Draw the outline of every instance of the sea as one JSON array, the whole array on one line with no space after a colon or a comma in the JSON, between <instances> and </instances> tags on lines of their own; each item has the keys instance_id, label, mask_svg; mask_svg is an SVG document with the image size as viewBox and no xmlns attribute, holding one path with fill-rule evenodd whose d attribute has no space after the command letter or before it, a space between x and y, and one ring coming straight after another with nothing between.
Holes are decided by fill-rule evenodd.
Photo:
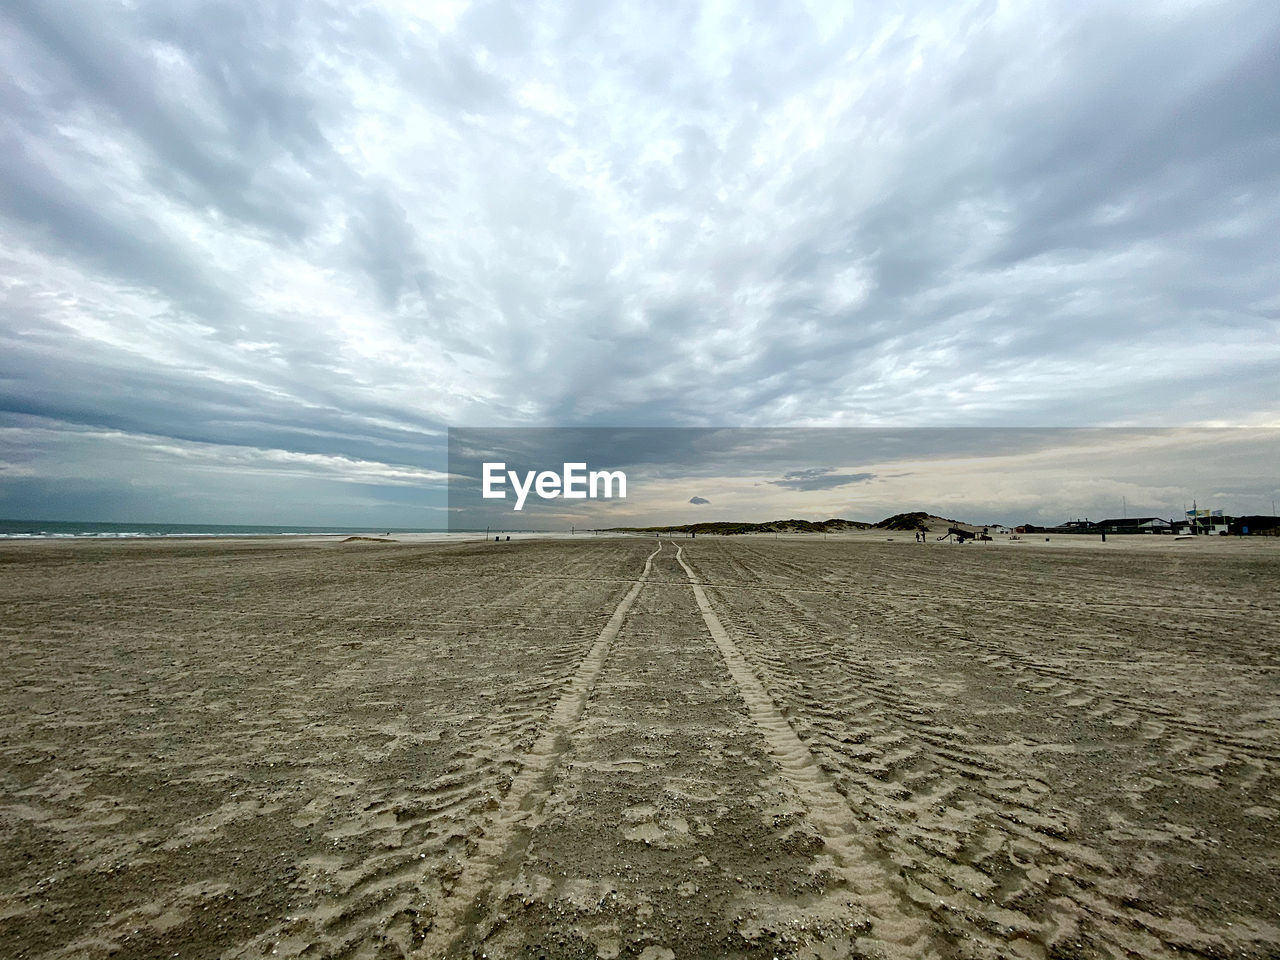
<instances>
[{"instance_id":1,"label":"sea","mask_svg":"<svg viewBox=\"0 0 1280 960\"><path fill-rule=\"evenodd\" d=\"M0 539L107 538L191 537L338 535L377 535L417 533L442 533L446 531L427 528L409 528L279 525L238 525L135 522L46 521L0 519Z\"/></svg>"}]
</instances>

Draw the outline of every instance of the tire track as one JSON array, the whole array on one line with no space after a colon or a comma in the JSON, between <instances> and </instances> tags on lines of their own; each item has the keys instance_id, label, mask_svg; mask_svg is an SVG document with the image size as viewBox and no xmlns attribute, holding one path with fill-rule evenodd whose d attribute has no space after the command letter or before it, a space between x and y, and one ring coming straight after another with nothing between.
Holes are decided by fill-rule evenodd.
<instances>
[{"instance_id":1,"label":"tire track","mask_svg":"<svg viewBox=\"0 0 1280 960\"><path fill-rule=\"evenodd\" d=\"M1169 824L1179 802L1203 802L1186 788L1163 801L1123 786L1099 802L1096 790L1062 796L1062 773L1053 761L1046 766L1030 757L1020 736L1003 746L945 707L956 691L954 672L937 668L965 651L973 636L1000 635L994 623L983 629L914 609L908 617L894 596L867 603L860 592L841 604L813 604L806 591L777 591L763 608L734 603L733 593L716 595L728 624L786 716L796 710L797 730L853 807L879 821L878 844L900 867L913 900L955 931L955 939L997 950L1073 955L1087 944L1102 955L1166 956L1175 951L1217 957L1241 933L1209 916L1187 914L1182 899L1170 901L1098 837L1162 856L1171 869L1200 870L1220 838L1189 834ZM1238 759L1221 752L1202 758L1184 716L1161 709L1161 724L1139 735L1094 725L1087 730L1095 749L1108 744L1125 777L1142 771L1149 786L1178 788L1177 769L1142 762L1159 741L1219 790L1231 787L1229 770L1214 769ZM967 680L982 680L980 665L1000 675L986 686L993 695L986 716L1009 712L1011 691L1026 692L1012 701L1028 708L1050 678L1074 697L1086 686L1103 694L1103 678L1027 669L1036 659L999 646L963 660ZM1092 723L1073 698L1069 711L1032 712L1043 721ZM1268 763L1257 757L1248 779L1264 774ZM1135 700L1127 725L1142 715ZM1121 709L1113 688L1104 701ZM816 563L805 578L823 576Z\"/></svg>"},{"instance_id":2,"label":"tire track","mask_svg":"<svg viewBox=\"0 0 1280 960\"><path fill-rule=\"evenodd\" d=\"M358 740L343 736L335 744L324 723L309 723L304 730L268 723L277 751L317 762L307 770L319 778L313 789L288 789L290 825L313 835L291 852L288 910L223 954L226 958L270 956L367 960L411 955L430 927L438 905L447 898L466 861L568 683L605 626L623 590L603 590L586 582L520 597L515 589L499 591L495 582L441 596L413 571L401 571L392 581L359 586L357 604L344 604L340 593L326 600L333 613L297 618L296 630L281 629L250 593L240 604L260 612L259 631L314 663L329 662L344 679L319 688L339 695L339 709L369 710ZM400 678L406 674L447 697L427 723L413 723L394 704L407 692ZM372 610L376 607L407 611L396 621L337 616L342 609ZM335 782L317 736L351 759ZM634 567L645 555L632 548L609 565ZM202 743L211 761L193 760L202 775L219 754ZM301 792L311 801L298 810Z\"/></svg>"},{"instance_id":3,"label":"tire track","mask_svg":"<svg viewBox=\"0 0 1280 960\"><path fill-rule=\"evenodd\" d=\"M928 927L901 887L897 871L885 863L873 846L861 838L861 824L852 816L845 799L820 768L817 761L780 712L720 622L692 568L684 560L682 547L677 546L676 558L686 574L706 626L748 708L749 714L764 736L772 756L791 783L828 850L834 855L845 881L874 916L871 941L864 946L881 950L886 957L927 958L941 955Z\"/></svg>"},{"instance_id":4,"label":"tire track","mask_svg":"<svg viewBox=\"0 0 1280 960\"><path fill-rule=\"evenodd\" d=\"M971 607L1004 605L1016 608L1060 608L1067 611L1090 612L1098 609L1135 610L1133 617L1149 622L1150 601L1094 600L1086 604L1079 601L1046 599L1026 599L1003 597L983 597L979 600L973 596L917 592L895 592L894 602L948 602ZM769 594L802 594L837 597L847 595L847 586L825 588L797 586L791 581L770 584L757 582L703 580L703 586ZM1235 622L1251 619L1259 611L1270 612L1272 608L1259 606L1250 611L1213 609L1198 605L1162 604L1160 609L1164 614ZM527 573L476 574L472 579L484 579L586 582L625 583L631 582L624 577L601 577Z\"/></svg>"},{"instance_id":5,"label":"tire track","mask_svg":"<svg viewBox=\"0 0 1280 960\"><path fill-rule=\"evenodd\" d=\"M1115 871L1102 853L1074 840L1066 812L1044 807L1047 785L987 756L964 734L943 724L925 700L909 691L903 677L885 675L864 657L850 658L823 641L835 627L781 595L789 610L782 619L794 651L789 667L780 657L757 651L766 680L785 693L812 728L806 733L815 757L828 766L848 804L875 812L882 824L895 826L879 840L894 852L913 900L922 905L935 901L959 937L1031 956L1044 956L1044 940L1065 940L1052 913L1031 915L1025 908L1039 896L1073 902L1095 937L1120 956L1142 937L1140 955L1160 955L1159 936L1139 924L1137 930L1114 892ZM797 665L831 659L838 663L857 695L842 695L815 675L802 680L793 672ZM764 641L758 631L740 627L756 645ZM848 717L860 718L851 731Z\"/></svg>"},{"instance_id":6,"label":"tire track","mask_svg":"<svg viewBox=\"0 0 1280 960\"><path fill-rule=\"evenodd\" d=\"M525 846L520 834L527 822L537 817L546 800L550 780L565 749L567 732L581 713L603 667L610 645L619 632L631 607L649 578L655 557L663 550L660 542L657 549L647 557L642 571L627 594L623 597L551 712L546 727L523 759L521 768L464 865L447 898L441 904L417 954L422 957L442 957L466 930L467 924L478 913L477 899L490 887L509 883L519 866Z\"/></svg>"}]
</instances>

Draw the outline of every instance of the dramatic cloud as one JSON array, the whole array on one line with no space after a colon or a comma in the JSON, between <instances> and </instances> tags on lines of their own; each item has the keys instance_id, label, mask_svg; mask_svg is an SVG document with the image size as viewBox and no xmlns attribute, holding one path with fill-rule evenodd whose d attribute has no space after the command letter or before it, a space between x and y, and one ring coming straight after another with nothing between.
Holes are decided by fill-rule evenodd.
<instances>
[{"instance_id":1,"label":"dramatic cloud","mask_svg":"<svg viewBox=\"0 0 1280 960\"><path fill-rule=\"evenodd\" d=\"M414 523L444 500L432 483L404 515L404 477L445 470L444 428L451 425L931 425L1276 424L1280 344L1280 60L1280 9L1273 4L1147 1L1123 5L912 2L890 13L838 4L465 3L11 2L0 13L0 304L0 427L43 432L1 453L0 514L127 519L164 507L166 519L241 521L271 496L300 516L302 483L359 482L379 496L327 494L314 522ZM137 449L203 450L170 484L141 499L129 480ZM261 477L273 463L270 493L234 478Z\"/></svg>"},{"instance_id":2,"label":"dramatic cloud","mask_svg":"<svg viewBox=\"0 0 1280 960\"><path fill-rule=\"evenodd\" d=\"M789 472L780 479L767 481L772 485L801 491L831 489L876 479L876 475L868 472L840 473L831 468L814 468Z\"/></svg>"}]
</instances>

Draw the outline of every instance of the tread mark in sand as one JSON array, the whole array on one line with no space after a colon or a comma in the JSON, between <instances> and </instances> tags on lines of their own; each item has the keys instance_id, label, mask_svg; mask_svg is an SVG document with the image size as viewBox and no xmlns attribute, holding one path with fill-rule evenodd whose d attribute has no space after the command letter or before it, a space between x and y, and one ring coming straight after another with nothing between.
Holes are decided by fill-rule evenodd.
<instances>
[{"instance_id":1,"label":"tread mark in sand","mask_svg":"<svg viewBox=\"0 0 1280 960\"><path fill-rule=\"evenodd\" d=\"M432 926L417 954L429 958L444 955L465 931L482 893L502 880L494 874L503 866L513 866L524 853L518 840L522 824L536 816L546 800L551 780L566 746L566 734L583 709L602 670L611 643L617 636L633 603L650 576L654 559L662 549L662 544L647 557L642 572L617 607L559 698L542 733L523 759L522 766L459 877L448 898L440 904Z\"/></svg>"},{"instance_id":2,"label":"tread mark in sand","mask_svg":"<svg viewBox=\"0 0 1280 960\"><path fill-rule=\"evenodd\" d=\"M815 758L782 715L721 623L692 568L684 560L682 547L677 546L676 558L687 575L706 626L746 704L750 716L765 738L769 751L809 812L810 820L838 862L844 879L874 918L873 937L886 955L919 958L935 956L927 923L903 905L910 902L897 876L880 865L878 853L857 835L861 826L854 820L844 798L822 772Z\"/></svg>"}]
</instances>

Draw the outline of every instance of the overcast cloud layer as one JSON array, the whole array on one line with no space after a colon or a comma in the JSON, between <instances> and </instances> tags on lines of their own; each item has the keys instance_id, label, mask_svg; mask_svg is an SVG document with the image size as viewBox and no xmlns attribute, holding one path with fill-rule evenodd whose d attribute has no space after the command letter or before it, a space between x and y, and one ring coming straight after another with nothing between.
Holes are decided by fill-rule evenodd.
<instances>
[{"instance_id":1,"label":"overcast cloud layer","mask_svg":"<svg viewBox=\"0 0 1280 960\"><path fill-rule=\"evenodd\" d=\"M439 525L447 425L929 425L1280 424L1280 57L1280 7L1273 3L954 3L883 5L567 3L90 3L8 0L0 19L0 516ZM779 489L812 487L823 464L799 464Z\"/></svg>"}]
</instances>

